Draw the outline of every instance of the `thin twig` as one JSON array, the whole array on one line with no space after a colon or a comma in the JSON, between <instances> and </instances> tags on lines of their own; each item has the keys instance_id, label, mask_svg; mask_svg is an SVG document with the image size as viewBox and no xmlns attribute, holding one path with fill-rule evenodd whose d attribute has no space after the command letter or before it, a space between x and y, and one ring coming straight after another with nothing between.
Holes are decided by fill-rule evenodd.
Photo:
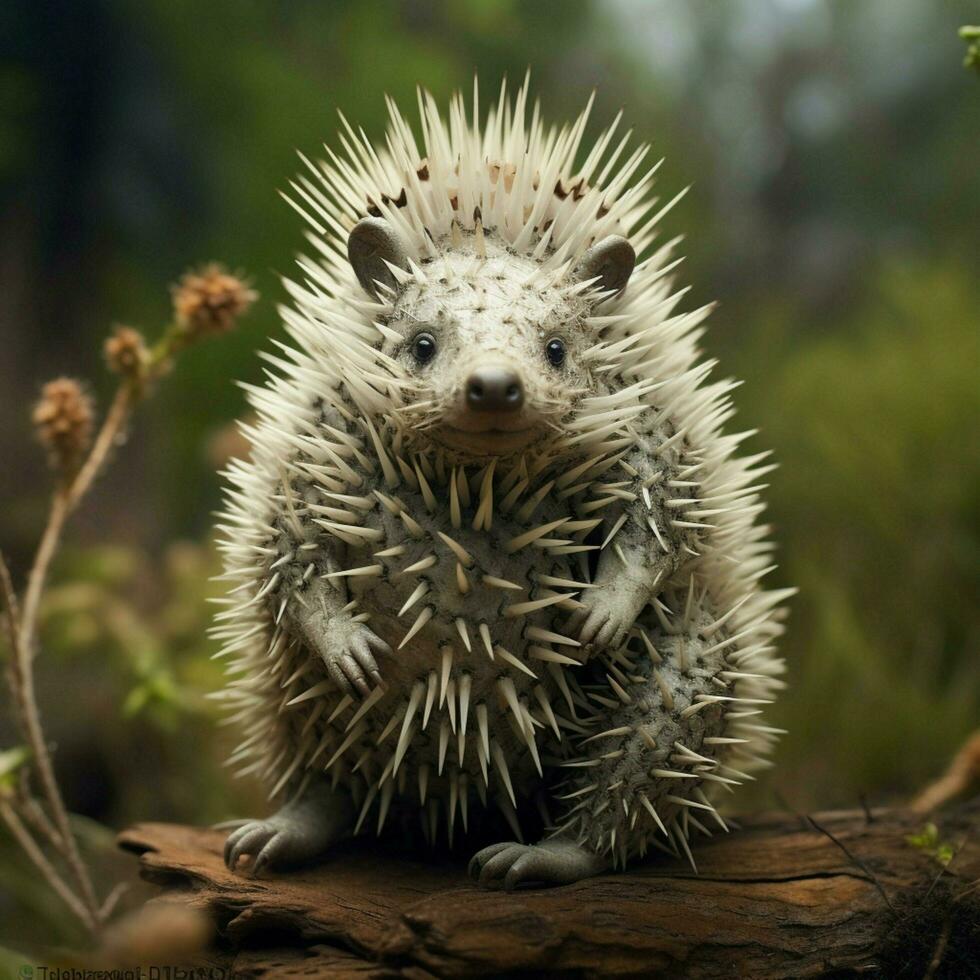
<instances>
[{"instance_id":1,"label":"thin twig","mask_svg":"<svg viewBox=\"0 0 980 980\"><path fill-rule=\"evenodd\" d=\"M94 933L98 931L98 923L90 911L71 890L45 856L20 820L16 813L5 800L0 799L0 816L7 825L14 838L28 857L52 888L88 930Z\"/></svg>"},{"instance_id":2,"label":"thin twig","mask_svg":"<svg viewBox=\"0 0 980 980\"><path fill-rule=\"evenodd\" d=\"M21 814L34 828L36 832L53 846L63 857L67 857L65 845L60 835L38 802L31 793L29 787L29 768L25 766L22 771L21 782L18 788L17 804Z\"/></svg>"},{"instance_id":3,"label":"thin twig","mask_svg":"<svg viewBox=\"0 0 980 980\"><path fill-rule=\"evenodd\" d=\"M119 388L88 456L77 474L67 486L59 487L54 496L47 523L30 571L19 627L14 633L15 693L20 717L43 795L47 803L56 836L50 838L62 854L79 887L93 923L97 926L99 919L99 905L89 873L78 849L55 775L49 749L44 738L35 692L32 666L40 601L51 562L57 550L66 521L90 487L106 461L110 451L131 410L134 401L131 384L124 382Z\"/></svg>"},{"instance_id":4,"label":"thin twig","mask_svg":"<svg viewBox=\"0 0 980 980\"><path fill-rule=\"evenodd\" d=\"M931 959L925 973L922 974L922 980L932 980L943 961L943 958L946 954L946 945L949 941L949 935L953 928L953 920L951 916L947 915L943 922L943 927L941 932Z\"/></svg>"},{"instance_id":5,"label":"thin twig","mask_svg":"<svg viewBox=\"0 0 980 980\"><path fill-rule=\"evenodd\" d=\"M108 920L111 916L123 895L129 890L131 886L129 882L120 882L113 887L103 903L99 911L99 919L104 922Z\"/></svg>"},{"instance_id":6,"label":"thin twig","mask_svg":"<svg viewBox=\"0 0 980 980\"><path fill-rule=\"evenodd\" d=\"M52 560L59 544L63 529L68 518L87 492L107 460L110 451L134 404L133 388L125 381L118 389L89 454L79 471L68 484L58 488L53 499L49 517L30 571L24 601L20 633L29 655L33 656L33 644L40 600Z\"/></svg>"},{"instance_id":7,"label":"thin twig","mask_svg":"<svg viewBox=\"0 0 980 980\"><path fill-rule=\"evenodd\" d=\"M0 552L0 596L3 600L3 606L6 614L5 619L8 634L8 638L12 648L15 644L15 638L20 627L20 619L19 606L10 571L2 552Z\"/></svg>"},{"instance_id":8,"label":"thin twig","mask_svg":"<svg viewBox=\"0 0 980 980\"><path fill-rule=\"evenodd\" d=\"M929 898L941 879L948 874L956 874L951 869L951 865L962 852L971 835L972 830L968 830L959 844L953 851L948 863L942 866L922 898L923 903Z\"/></svg>"},{"instance_id":9,"label":"thin twig","mask_svg":"<svg viewBox=\"0 0 980 980\"><path fill-rule=\"evenodd\" d=\"M0 592L5 630L10 648L10 655L6 664L6 671L11 692L19 721L20 704L19 700L20 680L20 660L17 654L20 625L19 605L8 566L2 552L0 552Z\"/></svg>"},{"instance_id":10,"label":"thin twig","mask_svg":"<svg viewBox=\"0 0 980 980\"><path fill-rule=\"evenodd\" d=\"M21 710L23 717L26 738L32 754L32 765L38 777L42 792L48 804L52 821L60 839L59 847L82 892L82 896L95 921L98 904L88 871L82 859L70 826L68 815L55 775L49 749L45 741L35 694L33 671L29 662L20 679ZM23 664L26 659L23 638L19 637L17 654Z\"/></svg>"},{"instance_id":11,"label":"thin twig","mask_svg":"<svg viewBox=\"0 0 980 980\"><path fill-rule=\"evenodd\" d=\"M2 552L0 552L0 598L2 602L3 620L10 649L10 655L6 662L5 669L18 723L23 728L21 713L20 685L20 659L17 654L20 631L20 618L18 601L8 566Z\"/></svg>"},{"instance_id":12,"label":"thin twig","mask_svg":"<svg viewBox=\"0 0 980 980\"><path fill-rule=\"evenodd\" d=\"M968 790L973 783L980 782L980 729L972 734L956 754L945 773L919 793L911 803L909 808L918 813L928 813L939 808L945 803Z\"/></svg>"},{"instance_id":13,"label":"thin twig","mask_svg":"<svg viewBox=\"0 0 980 980\"><path fill-rule=\"evenodd\" d=\"M866 795L863 792L859 794L858 799L865 816L865 821L866 825L870 825L874 820L872 810L868 803Z\"/></svg>"},{"instance_id":14,"label":"thin twig","mask_svg":"<svg viewBox=\"0 0 980 980\"><path fill-rule=\"evenodd\" d=\"M118 333L106 350L111 369L123 377L91 448L77 472L68 472L64 456L59 481L27 580L23 603L19 606L7 565L0 554L0 592L11 650L7 671L17 719L31 755L30 768L40 786L42 802L35 800L26 772L21 774L15 800L39 837L46 838L61 854L81 893L77 896L50 863L10 803L0 800L0 813L25 852L93 935L98 935L122 892L114 890L100 907L87 866L81 855L55 775L51 752L44 737L33 674L40 605L50 568L58 549L66 523L104 467L136 404L146 395L147 384L166 371L170 356L204 334L226 331L256 298L247 285L213 265L203 274L182 279L182 295L173 302L182 311L147 357L142 338L132 330L127 340ZM216 321L202 295L213 301L215 278L232 306ZM120 357L119 343L127 343L135 360L124 362Z\"/></svg>"},{"instance_id":15,"label":"thin twig","mask_svg":"<svg viewBox=\"0 0 980 980\"><path fill-rule=\"evenodd\" d=\"M5 621L11 653L7 663L8 681L19 726L26 736L27 730L20 670L22 665L19 655L20 617L18 603L8 566L2 552L0 552L0 594L5 612ZM60 835L30 792L28 769L21 770L17 789L19 806L22 814L34 827L36 831L66 857L66 846Z\"/></svg>"},{"instance_id":16,"label":"thin twig","mask_svg":"<svg viewBox=\"0 0 980 980\"><path fill-rule=\"evenodd\" d=\"M127 381L120 385L87 459L72 482L69 489L69 505L72 510L88 491L104 465L115 442L137 400L137 395L132 384Z\"/></svg>"},{"instance_id":17,"label":"thin twig","mask_svg":"<svg viewBox=\"0 0 980 980\"><path fill-rule=\"evenodd\" d=\"M805 819L816 831L824 835L830 840L866 875L868 880L872 882L890 910L894 911L892 904L878 878L855 854L848 849L846 845L828 830L820 825L812 816L806 815Z\"/></svg>"},{"instance_id":18,"label":"thin twig","mask_svg":"<svg viewBox=\"0 0 980 980\"><path fill-rule=\"evenodd\" d=\"M50 565L59 544L62 530L69 513L67 488L59 487L55 492L48 515L48 519L29 573L27 587L24 598L21 625L19 632L20 645L29 659L33 659L33 644L39 604Z\"/></svg>"},{"instance_id":19,"label":"thin twig","mask_svg":"<svg viewBox=\"0 0 980 980\"><path fill-rule=\"evenodd\" d=\"M41 717L34 691L34 669L25 639L25 619L20 619L19 630L14 630L12 635L13 649L12 654L11 687L17 707L17 714L31 755L32 767L37 774L45 798L51 811L51 822L47 820L42 812L34 822L36 826L44 828L44 833L64 858L81 891L90 921L97 924L98 905L91 879L80 854L68 820L68 813L61 795L41 723ZM16 600L11 608L9 597L5 595L8 611L16 608ZM17 621L8 615L8 623Z\"/></svg>"}]
</instances>

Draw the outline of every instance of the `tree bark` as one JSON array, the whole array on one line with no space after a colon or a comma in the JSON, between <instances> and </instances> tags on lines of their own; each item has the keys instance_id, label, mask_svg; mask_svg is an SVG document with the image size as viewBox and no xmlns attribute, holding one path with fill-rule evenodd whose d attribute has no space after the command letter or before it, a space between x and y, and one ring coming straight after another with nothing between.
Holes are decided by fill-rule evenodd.
<instances>
[{"instance_id":1,"label":"tree bark","mask_svg":"<svg viewBox=\"0 0 980 980\"><path fill-rule=\"evenodd\" d=\"M924 817L909 810L843 811L802 816L779 814L746 818L741 830L702 841L695 851L699 874L671 859L652 859L629 870L550 890L486 891L470 882L460 864L390 857L364 839L346 846L314 868L256 878L226 870L221 859L224 833L176 825L141 824L121 834L120 846L140 855L142 876L164 887L164 898L189 903L214 920L217 938L211 962L234 971L236 977L328 976L334 978L518 976L756 978L879 976L884 977L980 977L980 796L937 818L936 846L950 846L954 857L944 867L931 844L906 840L923 831Z\"/></svg>"}]
</instances>

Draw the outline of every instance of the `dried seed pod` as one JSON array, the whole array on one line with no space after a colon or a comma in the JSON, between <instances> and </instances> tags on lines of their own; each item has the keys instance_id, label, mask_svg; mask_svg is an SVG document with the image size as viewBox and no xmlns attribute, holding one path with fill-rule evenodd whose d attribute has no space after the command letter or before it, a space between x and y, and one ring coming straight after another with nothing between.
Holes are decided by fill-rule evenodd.
<instances>
[{"instance_id":1,"label":"dried seed pod","mask_svg":"<svg viewBox=\"0 0 980 980\"><path fill-rule=\"evenodd\" d=\"M69 474L76 470L91 442L94 417L92 400L78 381L64 376L48 382L43 386L40 398L33 409L32 420L39 439L48 452L50 462L53 468L62 473Z\"/></svg>"},{"instance_id":2,"label":"dried seed pod","mask_svg":"<svg viewBox=\"0 0 980 980\"><path fill-rule=\"evenodd\" d=\"M149 355L144 338L140 332L132 328L124 326L115 326L113 334L104 341L103 351L107 367L112 372L134 380L141 378L148 362Z\"/></svg>"},{"instance_id":3,"label":"dried seed pod","mask_svg":"<svg viewBox=\"0 0 980 980\"><path fill-rule=\"evenodd\" d=\"M227 332L234 328L238 319L248 310L258 296L241 277L229 272L219 264L212 263L186 273L172 289L172 298L176 322L191 339Z\"/></svg>"}]
</instances>

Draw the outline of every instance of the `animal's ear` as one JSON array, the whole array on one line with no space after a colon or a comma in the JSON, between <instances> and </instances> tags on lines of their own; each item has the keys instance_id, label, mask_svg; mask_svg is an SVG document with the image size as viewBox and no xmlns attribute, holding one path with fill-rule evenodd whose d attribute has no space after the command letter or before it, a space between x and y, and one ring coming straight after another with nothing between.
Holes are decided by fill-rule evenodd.
<instances>
[{"instance_id":1,"label":"animal's ear","mask_svg":"<svg viewBox=\"0 0 980 980\"><path fill-rule=\"evenodd\" d=\"M386 263L408 269L408 251L401 238L389 222L381 218L367 217L358 222L349 235L347 251L349 260L360 284L371 296L377 296L377 282L394 289L397 285L395 277Z\"/></svg>"},{"instance_id":2,"label":"animal's ear","mask_svg":"<svg viewBox=\"0 0 980 980\"><path fill-rule=\"evenodd\" d=\"M636 260L635 250L626 238L618 235L611 235L593 245L584 254L575 269L574 275L577 280L585 281L599 277L593 288L606 292L619 293L624 289L633 271Z\"/></svg>"}]
</instances>

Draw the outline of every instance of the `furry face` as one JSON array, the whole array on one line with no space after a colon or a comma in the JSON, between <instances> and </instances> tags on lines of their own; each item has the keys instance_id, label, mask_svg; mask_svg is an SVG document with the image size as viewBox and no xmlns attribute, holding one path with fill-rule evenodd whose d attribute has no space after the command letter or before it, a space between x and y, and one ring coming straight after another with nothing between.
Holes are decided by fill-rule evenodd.
<instances>
[{"instance_id":1,"label":"furry face","mask_svg":"<svg viewBox=\"0 0 980 980\"><path fill-rule=\"evenodd\" d=\"M539 265L532 257L514 255L487 235L484 260L478 256L472 234L455 249L447 242L441 256L422 266L426 281L411 280L396 301L389 325L404 337L403 344L390 343L384 351L397 359L413 382L415 396L404 412L415 419L412 429L419 439L431 439L459 457L507 456L554 436L579 399L591 386L591 375L582 355L594 342L594 330L585 323L594 301L567 288L567 283L534 282Z\"/></svg>"}]
</instances>

